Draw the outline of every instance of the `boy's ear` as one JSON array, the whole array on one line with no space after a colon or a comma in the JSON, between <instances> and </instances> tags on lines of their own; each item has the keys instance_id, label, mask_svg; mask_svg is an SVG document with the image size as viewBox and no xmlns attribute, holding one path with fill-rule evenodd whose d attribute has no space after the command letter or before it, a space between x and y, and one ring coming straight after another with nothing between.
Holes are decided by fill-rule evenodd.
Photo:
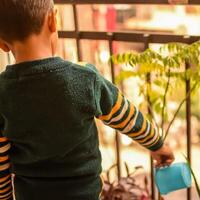
<instances>
[{"instance_id":1,"label":"boy's ear","mask_svg":"<svg viewBox=\"0 0 200 200\"><path fill-rule=\"evenodd\" d=\"M57 10L56 9L52 10L53 11L49 14L48 18L48 22L49 30L52 32L56 32L57 30L57 18L56 20Z\"/></svg>"},{"instance_id":2,"label":"boy's ear","mask_svg":"<svg viewBox=\"0 0 200 200\"><path fill-rule=\"evenodd\" d=\"M9 52L10 50L10 49L6 43L1 40L0 41L0 49L1 49L5 52Z\"/></svg>"}]
</instances>

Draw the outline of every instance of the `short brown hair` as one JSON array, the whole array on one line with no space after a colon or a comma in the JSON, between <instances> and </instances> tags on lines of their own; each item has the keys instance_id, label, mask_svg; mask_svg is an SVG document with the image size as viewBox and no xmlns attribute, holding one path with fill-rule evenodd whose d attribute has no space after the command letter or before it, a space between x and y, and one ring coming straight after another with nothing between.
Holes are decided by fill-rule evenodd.
<instances>
[{"instance_id":1,"label":"short brown hair","mask_svg":"<svg viewBox=\"0 0 200 200\"><path fill-rule=\"evenodd\" d=\"M45 17L48 12L53 6L53 0L0 0L0 38L8 42L18 41L22 41L32 34L38 34L41 32L42 26L43 26Z\"/></svg>"}]
</instances>

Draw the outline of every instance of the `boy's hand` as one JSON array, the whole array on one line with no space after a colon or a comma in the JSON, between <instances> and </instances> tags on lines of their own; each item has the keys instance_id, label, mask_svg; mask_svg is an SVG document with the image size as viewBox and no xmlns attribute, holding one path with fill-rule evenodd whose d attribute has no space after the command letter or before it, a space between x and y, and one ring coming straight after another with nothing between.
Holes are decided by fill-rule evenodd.
<instances>
[{"instance_id":1,"label":"boy's hand","mask_svg":"<svg viewBox=\"0 0 200 200\"><path fill-rule=\"evenodd\" d=\"M151 155L154 161L155 160L156 162L155 164L157 168L158 167L168 166L173 162L175 158L174 159L174 155L172 151L168 146L164 145L158 150L153 152L151 152Z\"/></svg>"}]
</instances>

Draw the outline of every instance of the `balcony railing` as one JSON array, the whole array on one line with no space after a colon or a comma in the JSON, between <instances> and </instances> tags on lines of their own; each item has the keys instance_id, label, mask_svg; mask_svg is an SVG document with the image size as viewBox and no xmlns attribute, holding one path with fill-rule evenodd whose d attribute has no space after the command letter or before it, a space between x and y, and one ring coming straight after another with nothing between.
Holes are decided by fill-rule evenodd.
<instances>
[{"instance_id":1,"label":"balcony railing","mask_svg":"<svg viewBox=\"0 0 200 200\"><path fill-rule=\"evenodd\" d=\"M60 4L155 4L159 5L164 4L168 4L168 0L55 0L55 3ZM200 5L200 4L199 0L189 0L188 3L190 5Z\"/></svg>"},{"instance_id":2,"label":"balcony railing","mask_svg":"<svg viewBox=\"0 0 200 200\"><path fill-rule=\"evenodd\" d=\"M71 4L73 7L73 14L75 26L75 31L59 31L59 38L68 38L76 40L78 60L82 60L81 50L80 45L80 40L84 39L93 40L106 40L109 46L110 55L114 54L113 53L113 42L116 41L137 43L143 43L146 49L148 48L150 43L161 43L176 42L187 43L189 44L199 40L200 36L179 35L161 34L156 34L138 33L131 32L133 33L121 32L107 32L85 31L79 31L77 11L77 5L82 4L159 4L157 5L164 4L168 4L168 0L55 0L55 4ZM186 124L187 130L186 128L187 138L187 155L190 162L191 162L191 98L188 94L186 104ZM120 177L120 151L119 138L117 133L116 135L116 142L118 169L118 174ZM153 168L153 164L151 160L151 189L152 199L156 200L156 192L154 187ZM110 71L112 78L113 83L114 81L115 73L115 69L114 64L111 64L111 71ZM185 85L186 90L185 94L189 93L190 89L190 80L186 80ZM200 0L189 0L188 5L200 5ZM187 189L187 200L192 200L191 193L191 189Z\"/></svg>"}]
</instances>

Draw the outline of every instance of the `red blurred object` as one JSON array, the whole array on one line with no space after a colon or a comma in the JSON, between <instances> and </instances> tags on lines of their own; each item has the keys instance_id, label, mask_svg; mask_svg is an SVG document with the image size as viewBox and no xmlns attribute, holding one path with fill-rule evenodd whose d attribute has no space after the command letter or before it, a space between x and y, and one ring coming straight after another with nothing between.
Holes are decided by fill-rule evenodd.
<instances>
[{"instance_id":1,"label":"red blurred object","mask_svg":"<svg viewBox=\"0 0 200 200\"><path fill-rule=\"evenodd\" d=\"M117 16L116 9L115 10L114 6L111 5L107 7L106 20L106 27L107 31L115 31L116 29L116 20Z\"/></svg>"}]
</instances>

